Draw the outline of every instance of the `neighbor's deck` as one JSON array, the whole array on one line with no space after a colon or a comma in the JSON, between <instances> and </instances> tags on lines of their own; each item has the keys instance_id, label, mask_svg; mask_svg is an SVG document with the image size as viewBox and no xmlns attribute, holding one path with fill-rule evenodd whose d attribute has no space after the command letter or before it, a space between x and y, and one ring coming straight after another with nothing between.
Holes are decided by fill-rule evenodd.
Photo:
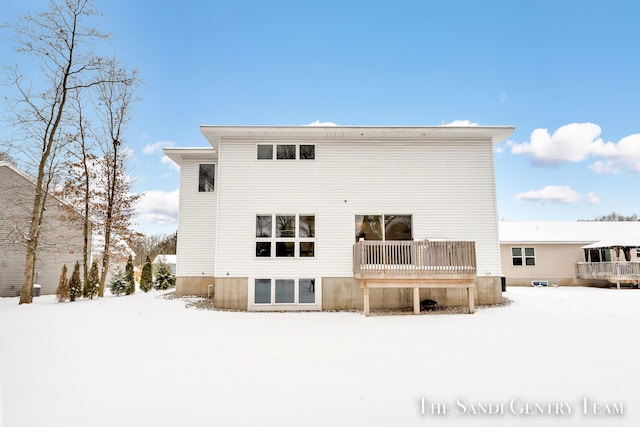
<instances>
[{"instance_id":1,"label":"neighbor's deck","mask_svg":"<svg viewBox=\"0 0 640 427\"><path fill-rule=\"evenodd\" d=\"M369 288L413 288L413 306L415 314L420 312L419 288L467 288L470 314L474 312L474 291L476 284L476 265L475 242L471 241L360 241L353 246L353 277L360 279L360 285L364 291L364 314L369 315Z\"/></svg>"},{"instance_id":2,"label":"neighbor's deck","mask_svg":"<svg viewBox=\"0 0 640 427\"><path fill-rule=\"evenodd\" d=\"M576 265L576 276L580 279L592 279L607 280L611 283L617 284L618 289L621 283L635 283L640 282L640 262L622 261L616 261L614 262L581 262Z\"/></svg>"}]
</instances>

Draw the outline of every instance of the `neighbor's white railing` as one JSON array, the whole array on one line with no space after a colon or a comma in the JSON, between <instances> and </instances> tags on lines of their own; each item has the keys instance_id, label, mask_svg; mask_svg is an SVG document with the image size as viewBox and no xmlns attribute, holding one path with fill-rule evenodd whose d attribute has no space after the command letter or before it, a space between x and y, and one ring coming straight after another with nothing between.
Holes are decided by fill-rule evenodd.
<instances>
[{"instance_id":1,"label":"neighbor's white railing","mask_svg":"<svg viewBox=\"0 0 640 427\"><path fill-rule=\"evenodd\" d=\"M619 280L640 280L640 262L616 261L618 262L583 262L577 263L577 278L584 279L598 279L614 281Z\"/></svg>"}]
</instances>

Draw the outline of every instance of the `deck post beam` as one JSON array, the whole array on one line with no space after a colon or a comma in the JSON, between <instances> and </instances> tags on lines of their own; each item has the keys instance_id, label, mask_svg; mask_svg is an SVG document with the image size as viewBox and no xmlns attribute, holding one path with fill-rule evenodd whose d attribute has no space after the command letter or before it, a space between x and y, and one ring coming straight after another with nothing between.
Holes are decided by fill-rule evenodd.
<instances>
[{"instance_id":1,"label":"deck post beam","mask_svg":"<svg viewBox=\"0 0 640 427\"><path fill-rule=\"evenodd\" d=\"M469 313L472 314L475 312L474 297L474 291L473 287L469 287L467 288L468 292L468 297L469 309Z\"/></svg>"},{"instance_id":2,"label":"deck post beam","mask_svg":"<svg viewBox=\"0 0 640 427\"><path fill-rule=\"evenodd\" d=\"M414 287L413 290L413 302L414 314L420 314L420 288L418 287Z\"/></svg>"},{"instance_id":3,"label":"deck post beam","mask_svg":"<svg viewBox=\"0 0 640 427\"><path fill-rule=\"evenodd\" d=\"M370 307L369 304L369 288L365 286L363 290L364 296L364 314L365 316L369 316Z\"/></svg>"}]
</instances>

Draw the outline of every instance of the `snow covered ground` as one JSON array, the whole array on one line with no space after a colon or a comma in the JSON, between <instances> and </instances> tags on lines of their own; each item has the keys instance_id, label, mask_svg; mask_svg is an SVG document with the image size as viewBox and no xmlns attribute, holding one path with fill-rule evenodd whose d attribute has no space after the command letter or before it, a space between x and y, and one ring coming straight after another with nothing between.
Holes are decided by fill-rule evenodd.
<instances>
[{"instance_id":1,"label":"snow covered ground","mask_svg":"<svg viewBox=\"0 0 640 427\"><path fill-rule=\"evenodd\" d=\"M640 323L640 291L581 288L512 288L504 295L513 301L510 306L478 310L475 314L378 316L366 318L360 313L243 313L185 309L185 301L160 298L158 292L59 304L50 296L36 298L34 304L19 306L16 298L0 299L0 426L38 426L426 426L595 426L640 425L640 376L638 327Z\"/></svg>"}]
</instances>

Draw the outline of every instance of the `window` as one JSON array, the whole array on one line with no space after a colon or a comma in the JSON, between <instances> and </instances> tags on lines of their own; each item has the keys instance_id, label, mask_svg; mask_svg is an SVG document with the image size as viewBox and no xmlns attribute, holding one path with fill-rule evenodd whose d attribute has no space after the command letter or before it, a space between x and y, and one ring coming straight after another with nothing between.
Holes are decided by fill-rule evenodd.
<instances>
[{"instance_id":1,"label":"window","mask_svg":"<svg viewBox=\"0 0 640 427\"><path fill-rule=\"evenodd\" d=\"M255 279L254 294L254 304L315 304L315 279L308 278L292 279Z\"/></svg>"},{"instance_id":2,"label":"window","mask_svg":"<svg viewBox=\"0 0 640 427\"><path fill-rule=\"evenodd\" d=\"M271 279L255 279L255 294L254 296L256 304L261 304L265 303L267 304L271 303Z\"/></svg>"},{"instance_id":3,"label":"window","mask_svg":"<svg viewBox=\"0 0 640 427\"><path fill-rule=\"evenodd\" d=\"M299 303L303 304L304 303L315 303L315 279L299 279L299 285L298 289L299 293Z\"/></svg>"},{"instance_id":4,"label":"window","mask_svg":"<svg viewBox=\"0 0 640 427\"><path fill-rule=\"evenodd\" d=\"M255 257L271 258L274 254L276 258L294 258L296 257L307 258L315 256L315 215L256 215L256 236Z\"/></svg>"},{"instance_id":5,"label":"window","mask_svg":"<svg viewBox=\"0 0 640 427\"><path fill-rule=\"evenodd\" d=\"M369 240L412 240L412 215L355 215L355 239L357 243L360 239Z\"/></svg>"},{"instance_id":6,"label":"window","mask_svg":"<svg viewBox=\"0 0 640 427\"><path fill-rule=\"evenodd\" d=\"M275 279L275 303L287 303L291 304L295 302L295 281L291 279Z\"/></svg>"},{"instance_id":7,"label":"window","mask_svg":"<svg viewBox=\"0 0 640 427\"><path fill-rule=\"evenodd\" d=\"M302 144L298 145L294 144L275 144L275 158L278 160L315 160L315 145L311 144ZM274 144L257 144L257 160L274 160Z\"/></svg>"},{"instance_id":8,"label":"window","mask_svg":"<svg viewBox=\"0 0 640 427\"><path fill-rule=\"evenodd\" d=\"M288 145L278 144L277 147L277 159L281 160L284 159L290 159L295 160L296 158L296 146L294 145Z\"/></svg>"},{"instance_id":9,"label":"window","mask_svg":"<svg viewBox=\"0 0 640 427\"><path fill-rule=\"evenodd\" d=\"M265 159L272 160L273 158L273 145L269 144L270 145L258 145L257 148L257 159Z\"/></svg>"},{"instance_id":10,"label":"window","mask_svg":"<svg viewBox=\"0 0 640 427\"><path fill-rule=\"evenodd\" d=\"M300 145L300 159L303 160L311 160L315 159L315 145Z\"/></svg>"},{"instance_id":11,"label":"window","mask_svg":"<svg viewBox=\"0 0 640 427\"><path fill-rule=\"evenodd\" d=\"M199 192L214 192L215 170L215 164L199 164Z\"/></svg>"},{"instance_id":12,"label":"window","mask_svg":"<svg viewBox=\"0 0 640 427\"><path fill-rule=\"evenodd\" d=\"M535 280L531 282L532 284L532 286L540 287L544 287L548 286L548 281L546 280Z\"/></svg>"},{"instance_id":13,"label":"window","mask_svg":"<svg viewBox=\"0 0 640 427\"><path fill-rule=\"evenodd\" d=\"M519 247L512 247L512 265L516 266L520 266L524 265L529 266L535 266L535 248L531 247L527 247L523 248Z\"/></svg>"}]
</instances>

